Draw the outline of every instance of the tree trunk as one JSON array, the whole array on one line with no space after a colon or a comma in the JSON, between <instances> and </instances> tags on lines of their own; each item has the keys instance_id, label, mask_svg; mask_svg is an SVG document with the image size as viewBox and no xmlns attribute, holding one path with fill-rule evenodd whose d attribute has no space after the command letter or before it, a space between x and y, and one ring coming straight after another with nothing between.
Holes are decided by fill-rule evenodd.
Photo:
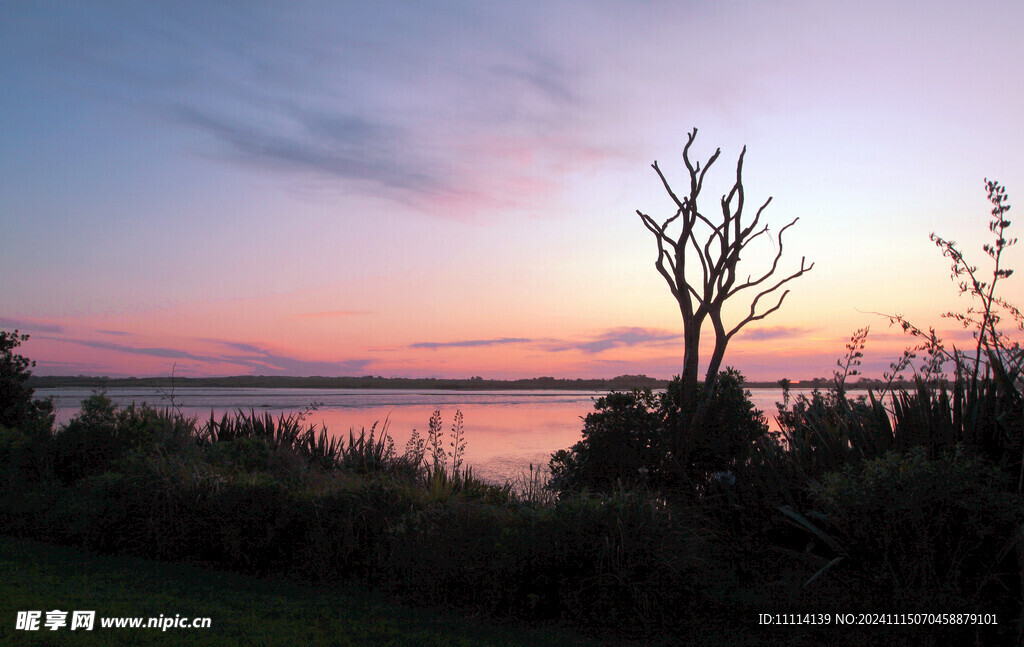
<instances>
[{"instance_id":1,"label":"tree trunk","mask_svg":"<svg viewBox=\"0 0 1024 647\"><path fill-rule=\"evenodd\" d=\"M692 387L696 387L699 380L699 344L700 338L699 327L695 325L689 325L684 331L684 354L683 369L681 375L681 383L684 388L683 393L685 400L686 394L694 392Z\"/></svg>"},{"instance_id":2,"label":"tree trunk","mask_svg":"<svg viewBox=\"0 0 1024 647\"><path fill-rule=\"evenodd\" d=\"M699 356L700 324L694 323L692 317L684 320L684 354L683 369L680 375L680 418L672 429L672 436L671 444L674 455L679 456L684 447L688 445L688 431L691 427L691 415L698 406L697 397L697 390L699 382Z\"/></svg>"},{"instance_id":3,"label":"tree trunk","mask_svg":"<svg viewBox=\"0 0 1024 647\"><path fill-rule=\"evenodd\" d=\"M699 433L706 415L710 407L710 403L714 396L717 384L717 376L720 370L728 340L723 331L719 334L720 323L715 321L716 343L706 372L701 396L694 405L688 424L693 433Z\"/></svg>"}]
</instances>

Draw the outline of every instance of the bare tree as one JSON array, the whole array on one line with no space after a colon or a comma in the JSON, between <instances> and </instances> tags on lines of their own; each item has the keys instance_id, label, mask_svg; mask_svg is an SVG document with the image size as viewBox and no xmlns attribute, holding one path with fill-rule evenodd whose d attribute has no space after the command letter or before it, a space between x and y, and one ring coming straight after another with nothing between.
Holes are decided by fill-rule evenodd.
<instances>
[{"instance_id":1,"label":"bare tree","mask_svg":"<svg viewBox=\"0 0 1024 647\"><path fill-rule=\"evenodd\" d=\"M741 281L737 281L737 268L742 251L760 236L771 236L767 225L760 226L761 215L772 200L771 196L759 207L750 223L744 226L745 195L742 180L742 169L746 146L738 157L735 182L728 194L721 197L721 220L717 225L699 211L698 200L705 176L722 151L718 148L703 166L691 162L689 153L697 133L696 127L689 134L683 153L683 160L689 175L689 193L680 198L671 186L656 161L652 166L677 208L676 213L659 225L652 217L636 210L646 228L654 234L659 249L655 265L668 284L678 304L683 320L684 348L683 369L681 374L684 410L693 413L693 419L700 419L703 406L709 399L728 344L738 331L751 322L763 319L780 308L789 290L777 292L782 286L813 268L803 256L798 270L778 280L774 276L783 252L782 236L799 218L793 220L779 230L777 237L777 252L769 269L755 278L751 274ZM705 376L706 388L699 407L693 399L697 393L701 329L709 319L715 333L715 343ZM726 301L745 291L752 296L748 314L730 328L724 323L722 311ZM669 233L669 229L675 222L682 228L676 236ZM766 304L759 306L766 296Z\"/></svg>"}]
</instances>

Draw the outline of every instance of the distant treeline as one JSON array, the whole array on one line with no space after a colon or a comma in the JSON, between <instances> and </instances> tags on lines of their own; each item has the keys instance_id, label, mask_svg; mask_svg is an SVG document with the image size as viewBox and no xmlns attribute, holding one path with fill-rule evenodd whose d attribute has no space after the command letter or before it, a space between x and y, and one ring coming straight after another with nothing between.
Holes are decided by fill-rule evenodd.
<instances>
[{"instance_id":1,"label":"distant treeline","mask_svg":"<svg viewBox=\"0 0 1024 647\"><path fill-rule=\"evenodd\" d=\"M388 378L379 376L341 377L240 376L195 378L181 377L116 378L91 376L31 376L28 381L29 388L76 388L133 387L170 388L175 387L210 388L294 388L317 389L418 389L441 390L539 390L624 391L635 389L665 389L669 381L642 375L623 375L608 379L576 379L541 377L512 380L499 380L474 377L459 379L427 378ZM823 378L791 383L794 389L827 388L833 381ZM863 379L847 385L849 389L878 388L884 384L879 380ZM779 381L749 381L744 384L748 388L779 388Z\"/></svg>"},{"instance_id":2,"label":"distant treeline","mask_svg":"<svg viewBox=\"0 0 1024 647\"><path fill-rule=\"evenodd\" d=\"M423 378L388 378L379 376L339 377L240 376L191 378L182 377L118 378L79 376L32 376L29 380L30 388L107 387L152 387L159 388L184 387L272 388L340 389L420 389L443 390L625 390L649 388L654 389L666 388L668 381L641 375L624 375L609 379L559 379L552 377L541 377L513 380L495 380L476 377L457 379Z\"/></svg>"}]
</instances>

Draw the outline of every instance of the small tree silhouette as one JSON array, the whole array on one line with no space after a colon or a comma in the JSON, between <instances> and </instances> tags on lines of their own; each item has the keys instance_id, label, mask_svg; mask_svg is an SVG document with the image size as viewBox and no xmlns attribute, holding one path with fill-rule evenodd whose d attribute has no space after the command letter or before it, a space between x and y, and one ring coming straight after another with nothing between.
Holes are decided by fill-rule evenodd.
<instances>
[{"instance_id":1,"label":"small tree silhouette","mask_svg":"<svg viewBox=\"0 0 1024 647\"><path fill-rule=\"evenodd\" d=\"M19 333L18 329L12 332L0 330L0 427L19 428L38 423L48 428L52 423L52 401L33 399L34 390L26 385L35 362L15 352L20 345L29 339L29 335Z\"/></svg>"},{"instance_id":2,"label":"small tree silhouette","mask_svg":"<svg viewBox=\"0 0 1024 647\"><path fill-rule=\"evenodd\" d=\"M706 404L712 397L715 382L729 341L748 323L763 319L780 308L789 290L784 290L772 307L758 309L761 299L774 295L782 286L813 268L803 256L798 270L778 280L773 279L783 252L782 234L799 220L794 219L779 230L777 253L769 269L755 278L751 274L741 281L737 281L737 268L742 250L762 235L770 236L768 225L759 226L761 215L771 201L771 196L759 207L749 225L743 223L745 202L742 174L745 146L738 159L735 182L728 194L721 197L721 220L717 225L699 211L698 200L706 174L722 152L718 148L704 166L691 163L689 152L698 132L694 127L683 150L683 160L689 175L689 193L679 198L655 161L652 165L677 208L675 214L659 224L651 216L636 210L644 225L655 237L659 249L655 266L664 278L678 304L683 321L684 355L681 377L684 414L690 414L687 427L700 421ZM715 343L705 376L705 387L698 398L698 378L701 329L709 319L715 333ZM748 314L732 327L726 327L722 314L724 303L745 291L752 295ZM670 234L669 229L676 222L682 227L677 235Z\"/></svg>"}]
</instances>

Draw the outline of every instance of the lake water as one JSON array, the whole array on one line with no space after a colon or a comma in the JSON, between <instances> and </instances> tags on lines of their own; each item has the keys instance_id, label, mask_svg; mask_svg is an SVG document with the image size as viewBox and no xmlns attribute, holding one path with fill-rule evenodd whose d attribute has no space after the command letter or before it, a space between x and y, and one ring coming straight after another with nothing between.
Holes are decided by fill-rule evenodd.
<instances>
[{"instance_id":1,"label":"lake water","mask_svg":"<svg viewBox=\"0 0 1024 647\"><path fill-rule=\"evenodd\" d=\"M329 433L347 436L349 429L369 428L377 421L379 429L385 421L400 453L415 428L425 437L430 416L435 409L441 409L444 432L449 435L456 409L463 412L466 443L466 462L479 477L500 482L527 469L530 464L546 466L552 452L569 447L580 439L583 417L593 410L593 400L605 393L572 391L492 391L230 388L177 388L174 392L174 402L185 415L208 419L212 410L218 421L225 412L245 411L270 412L275 416L304 410L312 403L321 403L306 419L307 423L327 426ZM54 399L58 423L66 423L78 410L82 401L94 392L90 389L36 389L35 396ZM157 407L168 405L167 390L150 388L109 388L105 394L120 406L144 402ZM770 424L774 427L775 402L782 398L780 389L751 389L752 399L757 407L768 414Z\"/></svg>"}]
</instances>

